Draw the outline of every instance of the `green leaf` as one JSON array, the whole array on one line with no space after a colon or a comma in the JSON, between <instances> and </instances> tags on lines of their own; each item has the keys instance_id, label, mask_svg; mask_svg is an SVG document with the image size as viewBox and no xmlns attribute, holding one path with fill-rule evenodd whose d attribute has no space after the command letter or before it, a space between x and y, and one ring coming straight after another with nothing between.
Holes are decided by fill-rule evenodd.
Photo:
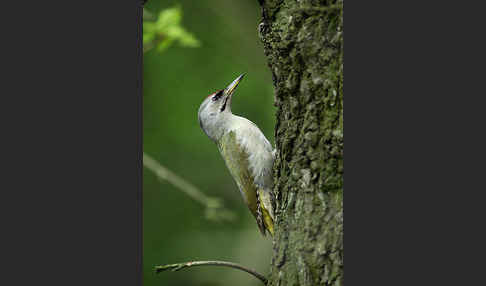
<instances>
[{"instance_id":1,"label":"green leaf","mask_svg":"<svg viewBox=\"0 0 486 286\"><path fill-rule=\"evenodd\" d=\"M157 30L162 31L173 26L178 26L180 23L182 16L182 14L180 6L175 6L177 7L169 8L160 12L158 19L156 22Z\"/></svg>"},{"instance_id":2,"label":"green leaf","mask_svg":"<svg viewBox=\"0 0 486 286\"><path fill-rule=\"evenodd\" d=\"M199 47L200 43L193 34L190 33L181 26L182 12L180 5L161 11L155 21L144 21L143 26L143 43L148 49L155 47L157 51L161 52L171 46L174 42L178 42L180 46L187 47Z\"/></svg>"},{"instance_id":3,"label":"green leaf","mask_svg":"<svg viewBox=\"0 0 486 286\"><path fill-rule=\"evenodd\" d=\"M200 44L198 40L190 33L188 32L183 28L179 26L175 26L168 29L167 34L168 37L171 38L178 40L178 41L182 46L191 47L198 47Z\"/></svg>"}]
</instances>

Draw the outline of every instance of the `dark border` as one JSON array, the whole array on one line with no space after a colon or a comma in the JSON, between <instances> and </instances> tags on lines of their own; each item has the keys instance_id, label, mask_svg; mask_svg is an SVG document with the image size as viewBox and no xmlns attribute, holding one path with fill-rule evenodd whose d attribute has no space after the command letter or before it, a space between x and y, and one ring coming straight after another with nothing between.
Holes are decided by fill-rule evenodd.
<instances>
[{"instance_id":1,"label":"dark border","mask_svg":"<svg viewBox=\"0 0 486 286\"><path fill-rule=\"evenodd\" d=\"M137 152L136 162L137 170L137 178L138 186L136 196L136 214L137 218L136 235L136 272L137 276L136 280L138 285L143 285L143 194L142 190L143 186L142 180L143 172L142 154L143 150L143 106L142 108L143 100L143 49L142 42L143 44L142 30L143 6L146 1L142 0L136 0L136 15L137 13L136 24L137 33L136 42L136 70L137 74L136 93L137 122L137 144L136 142Z\"/></svg>"}]
</instances>

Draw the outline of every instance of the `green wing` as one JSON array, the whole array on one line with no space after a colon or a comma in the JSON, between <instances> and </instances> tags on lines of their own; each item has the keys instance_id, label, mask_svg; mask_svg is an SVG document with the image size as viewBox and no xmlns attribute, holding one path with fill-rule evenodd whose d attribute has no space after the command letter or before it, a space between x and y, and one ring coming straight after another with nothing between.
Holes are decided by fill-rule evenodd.
<instances>
[{"instance_id":1,"label":"green wing","mask_svg":"<svg viewBox=\"0 0 486 286\"><path fill-rule=\"evenodd\" d=\"M218 145L220 151L225 161L226 165L235 181L248 207L254 216L256 217L257 213L257 200L256 187L254 184L254 179L251 174L249 169L248 156L244 150L239 146L234 132L229 132L222 137Z\"/></svg>"},{"instance_id":2,"label":"green wing","mask_svg":"<svg viewBox=\"0 0 486 286\"><path fill-rule=\"evenodd\" d=\"M248 155L242 147L237 143L235 132L229 132L223 136L218 145L220 151L231 174L234 179L247 206L256 219L258 227L264 236L267 229L273 236L273 224L272 211L266 210L269 206L269 192L257 187L254 182L254 178L250 171L248 159Z\"/></svg>"}]
</instances>

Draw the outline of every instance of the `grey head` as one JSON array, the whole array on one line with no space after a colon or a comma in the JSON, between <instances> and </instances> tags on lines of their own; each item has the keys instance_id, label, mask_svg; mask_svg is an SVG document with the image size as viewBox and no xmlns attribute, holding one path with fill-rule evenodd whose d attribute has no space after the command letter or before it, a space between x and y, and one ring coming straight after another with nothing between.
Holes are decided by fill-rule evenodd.
<instances>
[{"instance_id":1,"label":"grey head","mask_svg":"<svg viewBox=\"0 0 486 286\"><path fill-rule=\"evenodd\" d=\"M216 142L220 139L227 127L233 115L231 111L231 103L232 97L236 88L244 76L244 74L242 74L231 83L226 89L213 93L206 98L201 105L198 112L198 118L201 128L210 139Z\"/></svg>"}]
</instances>

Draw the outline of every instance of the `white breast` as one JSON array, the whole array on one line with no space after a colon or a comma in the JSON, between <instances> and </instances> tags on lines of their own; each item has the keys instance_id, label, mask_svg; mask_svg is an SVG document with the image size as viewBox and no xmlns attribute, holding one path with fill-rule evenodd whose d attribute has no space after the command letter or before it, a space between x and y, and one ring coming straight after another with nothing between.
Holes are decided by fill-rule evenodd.
<instances>
[{"instance_id":1,"label":"white breast","mask_svg":"<svg viewBox=\"0 0 486 286\"><path fill-rule=\"evenodd\" d=\"M256 184L262 187L271 188L273 184L272 175L272 169L274 158L272 152L272 146L258 127L252 122L242 117L234 116L231 121L230 127L228 131L234 131L236 136L236 140L249 156L248 158L250 171L254 178Z\"/></svg>"}]
</instances>

